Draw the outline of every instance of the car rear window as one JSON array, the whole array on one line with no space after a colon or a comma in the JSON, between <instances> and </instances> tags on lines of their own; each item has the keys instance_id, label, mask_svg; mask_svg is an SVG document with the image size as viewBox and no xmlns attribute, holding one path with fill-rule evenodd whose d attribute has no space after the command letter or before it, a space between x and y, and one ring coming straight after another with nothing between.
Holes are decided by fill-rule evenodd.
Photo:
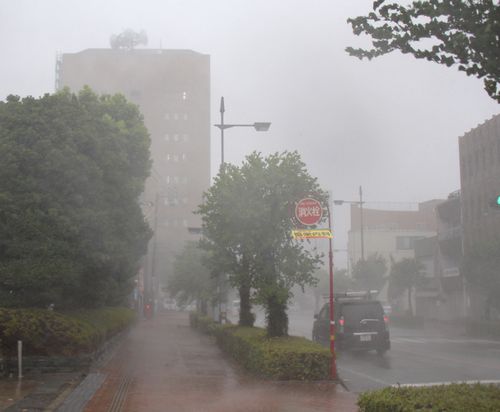
<instances>
[{"instance_id":1,"label":"car rear window","mask_svg":"<svg viewBox=\"0 0 500 412\"><path fill-rule=\"evenodd\" d=\"M364 319L383 319L383 308L379 302L356 302L354 303L345 303L342 305L341 314L344 318L346 322L358 322Z\"/></svg>"}]
</instances>

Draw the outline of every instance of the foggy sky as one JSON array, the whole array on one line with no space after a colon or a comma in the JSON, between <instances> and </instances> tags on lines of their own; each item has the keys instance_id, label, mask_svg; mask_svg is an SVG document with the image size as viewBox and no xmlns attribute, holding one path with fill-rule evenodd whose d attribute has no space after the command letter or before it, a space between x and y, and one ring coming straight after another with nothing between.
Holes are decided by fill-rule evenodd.
<instances>
[{"instance_id":1,"label":"foggy sky","mask_svg":"<svg viewBox=\"0 0 500 412\"><path fill-rule=\"evenodd\" d=\"M396 53L367 62L350 57L344 52L344 47L368 45L367 40L353 35L345 20L371 11L372 0L317 0L311 1L245 0L100 0L0 0L0 100L10 94L38 96L54 90L56 52L73 53L89 48L108 48L110 34L117 34L126 28L146 31L149 39L148 48L190 49L211 55L212 99L212 123L218 123L219 96L225 96L227 123L273 122L269 133L257 133L251 129L229 129L225 141L225 160L237 164L254 149L265 153L287 150L299 150L312 175L317 176L324 189L331 190L335 199L357 199L358 185L362 185L367 202L419 202L434 198L445 198L449 192L459 189L458 137L499 112L499 106L484 92L481 81L449 68ZM336 227L335 248L345 248L349 223L348 205L334 208ZM216 173L220 158L219 129L212 128L212 172ZM344 267L345 255L338 255L338 261Z\"/></svg>"}]
</instances>

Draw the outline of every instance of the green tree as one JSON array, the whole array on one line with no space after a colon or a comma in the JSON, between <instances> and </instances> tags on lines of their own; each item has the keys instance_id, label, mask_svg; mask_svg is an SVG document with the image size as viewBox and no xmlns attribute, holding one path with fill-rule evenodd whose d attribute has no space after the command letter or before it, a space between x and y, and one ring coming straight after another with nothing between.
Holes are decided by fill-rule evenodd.
<instances>
[{"instance_id":1,"label":"green tree","mask_svg":"<svg viewBox=\"0 0 500 412\"><path fill-rule=\"evenodd\" d=\"M137 201L144 188L144 182L149 173L149 138L137 107L130 104L120 95L99 97L87 88L75 95L67 91L38 98L9 96L6 102L0 102L0 254L0 298L3 306L45 306L52 303L58 306L96 306L122 302L132 289L132 278L137 272L139 259L144 253L151 233Z\"/></svg>"},{"instance_id":2,"label":"green tree","mask_svg":"<svg viewBox=\"0 0 500 412\"><path fill-rule=\"evenodd\" d=\"M405 258L397 262L392 261L392 263L389 281L392 289L400 293L407 291L409 312L410 316L413 316L412 294L413 289L425 283L425 278L423 272L425 266L419 261L413 258Z\"/></svg>"},{"instance_id":3,"label":"green tree","mask_svg":"<svg viewBox=\"0 0 500 412\"><path fill-rule=\"evenodd\" d=\"M411 5L405 6L395 3L387 3L383 0L378 0L373 2L373 11L366 16L348 19L355 35L365 33L372 38L373 48L368 50L349 47L345 49L348 53L361 59L366 58L370 59L398 50L405 54L411 54L418 59L424 59L448 66L456 66L467 74L484 80L484 87L488 95L500 103L500 6L497 0L439 0L413 1Z\"/></svg>"},{"instance_id":4,"label":"green tree","mask_svg":"<svg viewBox=\"0 0 500 412\"><path fill-rule=\"evenodd\" d=\"M371 255L365 260L360 259L353 267L353 277L358 287L362 289L373 290L380 290L383 286L385 282L385 274L387 271L387 267L386 260L379 254L376 253Z\"/></svg>"},{"instance_id":5,"label":"green tree","mask_svg":"<svg viewBox=\"0 0 500 412\"><path fill-rule=\"evenodd\" d=\"M485 317L489 318L490 306L494 307L500 311L500 257L499 253L500 247L500 240L496 239L489 242L484 242L474 245L467 250L463 259L462 270L468 282L478 288L486 297Z\"/></svg>"},{"instance_id":6,"label":"green tree","mask_svg":"<svg viewBox=\"0 0 500 412\"><path fill-rule=\"evenodd\" d=\"M216 293L216 283L214 278L205 264L208 257L206 252L200 248L197 242L187 242L181 252L175 256L173 267L173 272L167 283L168 291L171 297L175 297L180 306L184 306L196 301L201 312L207 314L207 304L215 299Z\"/></svg>"},{"instance_id":7,"label":"green tree","mask_svg":"<svg viewBox=\"0 0 500 412\"><path fill-rule=\"evenodd\" d=\"M216 176L213 186L204 194L204 201L198 212L202 215L204 237L201 242L201 247L210 253L207 262L212 272L217 278L220 285L223 281L222 276L228 274L230 284L238 290L240 299L239 322L240 326L253 326L256 316L252 313L251 294L253 275L252 256L254 239L247 233L252 233L253 225L249 218L245 218L249 211L248 207L253 198L258 195L258 189L255 181L246 181L239 168L226 163L223 170Z\"/></svg>"},{"instance_id":8,"label":"green tree","mask_svg":"<svg viewBox=\"0 0 500 412\"><path fill-rule=\"evenodd\" d=\"M214 264L221 271L226 271L232 284L240 290L240 301L244 301L240 286L254 290L254 299L263 305L266 311L268 336L282 336L287 334L288 328L287 305L291 296L291 290L294 285L304 286L316 283L313 274L319 263L320 256L303 243L292 239L291 232L294 224L291 218L294 203L307 194L315 193L319 200L325 201L326 197L317 184L316 179L310 176L298 154L285 152L264 157L257 153L249 155L241 167L225 166L205 196L204 204L198 209L202 216L205 241L205 247L214 252Z\"/></svg>"}]
</instances>

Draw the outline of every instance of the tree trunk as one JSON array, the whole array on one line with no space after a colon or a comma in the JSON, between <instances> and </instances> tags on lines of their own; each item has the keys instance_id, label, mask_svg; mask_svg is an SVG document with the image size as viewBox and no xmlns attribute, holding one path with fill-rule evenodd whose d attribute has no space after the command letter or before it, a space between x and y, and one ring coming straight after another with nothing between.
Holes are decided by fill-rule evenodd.
<instances>
[{"instance_id":1,"label":"tree trunk","mask_svg":"<svg viewBox=\"0 0 500 412\"><path fill-rule=\"evenodd\" d=\"M255 315L251 312L250 293L250 285L244 281L241 285L239 289L240 304L239 321L239 326L246 326L253 327L255 320Z\"/></svg>"},{"instance_id":2,"label":"tree trunk","mask_svg":"<svg viewBox=\"0 0 500 412\"><path fill-rule=\"evenodd\" d=\"M413 311L411 295L412 287L410 287L412 286L408 287L408 294L409 312L410 316L413 317Z\"/></svg>"},{"instance_id":3,"label":"tree trunk","mask_svg":"<svg viewBox=\"0 0 500 412\"><path fill-rule=\"evenodd\" d=\"M207 301L203 299L200 299L199 302L200 310L203 315L207 315Z\"/></svg>"},{"instance_id":4,"label":"tree trunk","mask_svg":"<svg viewBox=\"0 0 500 412\"><path fill-rule=\"evenodd\" d=\"M286 302L281 302L276 295L271 295L267 300L267 332L269 337L288 336L288 317L286 312L287 306Z\"/></svg>"}]
</instances>

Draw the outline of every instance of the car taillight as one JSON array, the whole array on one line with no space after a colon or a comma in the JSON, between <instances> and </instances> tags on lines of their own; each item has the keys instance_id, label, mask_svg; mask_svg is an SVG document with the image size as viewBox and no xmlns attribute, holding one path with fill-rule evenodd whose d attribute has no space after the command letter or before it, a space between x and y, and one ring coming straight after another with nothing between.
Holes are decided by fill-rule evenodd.
<instances>
[{"instance_id":1,"label":"car taillight","mask_svg":"<svg viewBox=\"0 0 500 412\"><path fill-rule=\"evenodd\" d=\"M386 327L387 328L389 320L388 316L386 315L383 316L384 322L384 323Z\"/></svg>"},{"instance_id":2,"label":"car taillight","mask_svg":"<svg viewBox=\"0 0 500 412\"><path fill-rule=\"evenodd\" d=\"M344 331L344 322L345 324L344 318L342 315L339 320L339 332L343 333Z\"/></svg>"}]
</instances>

